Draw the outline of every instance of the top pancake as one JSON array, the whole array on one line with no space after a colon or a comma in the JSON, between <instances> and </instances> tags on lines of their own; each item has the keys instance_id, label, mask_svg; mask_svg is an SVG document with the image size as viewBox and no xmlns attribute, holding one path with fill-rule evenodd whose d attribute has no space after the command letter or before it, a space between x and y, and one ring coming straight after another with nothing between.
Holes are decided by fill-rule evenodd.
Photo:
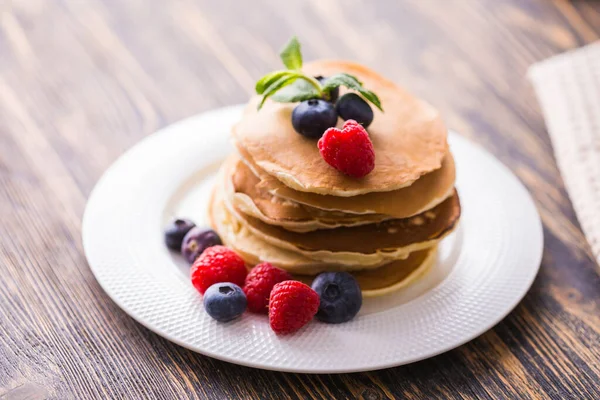
<instances>
[{"instance_id":1,"label":"top pancake","mask_svg":"<svg viewBox=\"0 0 600 400\"><path fill-rule=\"evenodd\" d=\"M428 104L416 98L375 72L361 65L344 61L319 61L305 65L304 70L307 74L329 76L342 72L352 74L362 81L364 87L376 93L380 98L385 113L373 107L374 119L368 130L375 149L375 169L362 180L346 176L328 165L322 158L318 150L316 140L307 138L295 132L291 123L291 114L297 103L279 103L268 100L260 111L256 110L260 97L255 97L250 101L241 120L233 129L233 135L238 145L247 151L257 165L289 187L298 191L346 197L368 193L396 190L410 185L422 175L440 168L442 161L447 150L447 130L437 110ZM338 128L344 123L340 118Z\"/></svg>"}]
</instances>

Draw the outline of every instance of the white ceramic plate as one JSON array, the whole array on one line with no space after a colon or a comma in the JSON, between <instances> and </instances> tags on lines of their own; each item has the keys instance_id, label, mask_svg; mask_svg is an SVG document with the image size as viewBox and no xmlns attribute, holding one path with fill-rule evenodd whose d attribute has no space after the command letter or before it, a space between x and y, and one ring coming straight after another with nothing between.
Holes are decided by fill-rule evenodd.
<instances>
[{"instance_id":1,"label":"white ceramic plate","mask_svg":"<svg viewBox=\"0 0 600 400\"><path fill-rule=\"evenodd\" d=\"M182 346L215 358L252 367L291 372L334 373L370 370L400 365L431 357L459 346L488 330L508 314L523 297L532 283L541 262L543 237L540 219L530 195L513 174L490 154L453 132L449 139L457 164L457 187L461 198L463 213L458 229L442 242L437 262L430 273L402 292L386 297L366 300L358 317L340 326L314 322L295 334L278 338L270 329L266 317L247 313L234 322L223 324L212 320L204 311L201 298L189 281L187 264L176 254L169 252L163 243L163 228L172 216L190 217L198 223L204 223L208 197L218 165L232 149L228 139L230 126L240 117L241 106L212 111L174 124L148 137L126 153L107 170L90 196L83 222L83 243L90 266L101 286L122 309L149 329Z\"/></svg>"}]
</instances>

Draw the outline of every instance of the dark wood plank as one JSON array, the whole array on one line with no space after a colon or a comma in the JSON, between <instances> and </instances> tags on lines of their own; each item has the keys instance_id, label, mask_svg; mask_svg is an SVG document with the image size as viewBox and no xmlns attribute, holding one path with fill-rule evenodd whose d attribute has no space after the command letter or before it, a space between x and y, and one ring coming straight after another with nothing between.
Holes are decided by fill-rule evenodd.
<instances>
[{"instance_id":1,"label":"dark wood plank","mask_svg":"<svg viewBox=\"0 0 600 400\"><path fill-rule=\"evenodd\" d=\"M370 398L600 398L600 300L600 279L589 248L580 229L553 158L544 123L525 74L530 63L598 39L600 35L600 4L593 1L495 0L372 2L365 0L258 2L180 0L176 2L99 0L0 1L0 295L0 399L31 391L38 396L56 398ZM245 101L256 77L278 66L277 48L293 33L302 39L306 58L334 57L355 59L374 67L439 107L449 126L489 149L518 174L533 194L542 216L546 243L542 269L527 297L501 324L470 343L448 353L411 365L368 373L320 376L259 371L214 360L178 347L138 325L106 297L86 265L80 240L81 216L91 189L105 168L128 147L160 127L207 109Z\"/></svg>"}]
</instances>

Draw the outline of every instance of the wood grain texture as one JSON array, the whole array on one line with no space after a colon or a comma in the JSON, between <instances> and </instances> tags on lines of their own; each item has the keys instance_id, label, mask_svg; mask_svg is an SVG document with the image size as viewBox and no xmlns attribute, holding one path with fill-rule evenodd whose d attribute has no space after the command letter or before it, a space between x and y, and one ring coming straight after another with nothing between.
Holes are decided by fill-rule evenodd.
<instances>
[{"instance_id":1,"label":"wood grain texture","mask_svg":"<svg viewBox=\"0 0 600 400\"><path fill-rule=\"evenodd\" d=\"M96 0L0 0L0 399L21 398L87 399L92 398L251 398L270 399L365 398L451 398L600 399L600 279L562 183L540 112L524 73L532 62L598 39L600 35L600 3L592 1L531 0L383 1L355 0L220 1ZM326 57L349 58L373 67L440 108L449 126L487 148L512 169L531 191L542 214L546 244L542 267L532 289L518 307L496 327L466 345L442 355L407 366L368 373L323 376L268 372L232 365L190 352L153 334L125 314L106 296L94 279L84 257L80 237L81 219L86 199L103 170L125 150L154 130L198 112L247 100L256 77L279 66L277 50L292 33L301 37L306 59Z\"/></svg>"}]
</instances>

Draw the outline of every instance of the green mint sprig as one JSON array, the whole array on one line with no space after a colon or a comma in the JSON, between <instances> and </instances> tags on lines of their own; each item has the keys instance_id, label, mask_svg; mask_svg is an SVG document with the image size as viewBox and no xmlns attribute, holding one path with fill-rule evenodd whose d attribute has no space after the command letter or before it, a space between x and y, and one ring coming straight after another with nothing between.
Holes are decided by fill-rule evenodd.
<instances>
[{"instance_id":1,"label":"green mint sprig","mask_svg":"<svg viewBox=\"0 0 600 400\"><path fill-rule=\"evenodd\" d=\"M255 89L257 94L263 96L257 108L261 109L266 99L270 97L277 102L297 102L317 98L330 99L331 91L340 86L344 86L361 94L365 98L383 112L380 100L376 94L362 86L362 82L352 75L345 73L339 73L328 77L323 83L311 76L305 75L301 70L303 63L300 44L295 35L280 53L280 57L287 70L278 70L265 75L257 81Z\"/></svg>"}]
</instances>

